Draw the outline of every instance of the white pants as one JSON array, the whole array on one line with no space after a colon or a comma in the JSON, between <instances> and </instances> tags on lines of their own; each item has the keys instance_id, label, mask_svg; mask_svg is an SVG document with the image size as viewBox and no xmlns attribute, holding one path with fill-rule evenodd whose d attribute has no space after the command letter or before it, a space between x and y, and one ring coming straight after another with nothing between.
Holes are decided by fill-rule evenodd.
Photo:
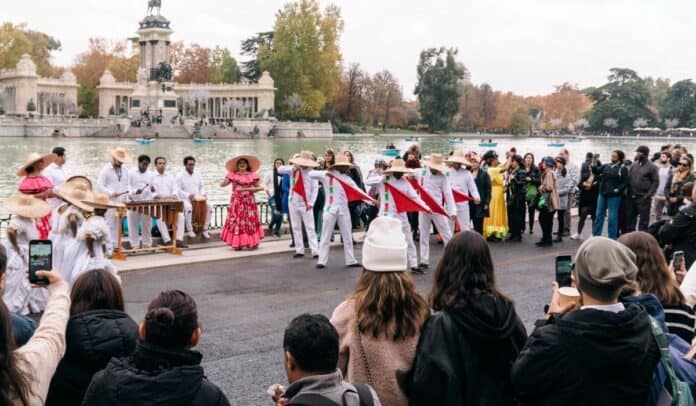
<instances>
[{"instance_id":1,"label":"white pants","mask_svg":"<svg viewBox=\"0 0 696 406\"><path fill-rule=\"evenodd\" d=\"M434 223L435 227L442 238L445 246L452 237L452 230L450 227L450 220L449 218L439 214L435 214L431 215L426 213L420 212L419 217L420 243L420 263L428 265L430 258L430 253L429 249L430 241L431 221Z\"/></svg>"},{"instance_id":2,"label":"white pants","mask_svg":"<svg viewBox=\"0 0 696 406\"><path fill-rule=\"evenodd\" d=\"M118 245L118 219L116 215L116 209L108 209L104 216L105 221L108 225L111 236L112 245L115 250Z\"/></svg>"},{"instance_id":3,"label":"white pants","mask_svg":"<svg viewBox=\"0 0 696 406\"><path fill-rule=\"evenodd\" d=\"M168 227L164 221L157 219L157 227L160 233L163 243L167 243L171 242L171 239ZM184 231L185 225L184 221L185 221L183 213L177 213L177 219L176 240L183 241Z\"/></svg>"},{"instance_id":4,"label":"white pants","mask_svg":"<svg viewBox=\"0 0 696 406\"><path fill-rule=\"evenodd\" d=\"M151 233L152 221L151 217L142 213L138 213L135 211L128 211L127 215L127 219L130 243L132 248L136 249L140 248L141 237L138 232L138 224L141 224L142 239L143 247L150 247L152 244L152 237Z\"/></svg>"},{"instance_id":5,"label":"white pants","mask_svg":"<svg viewBox=\"0 0 696 406\"><path fill-rule=\"evenodd\" d=\"M302 232L302 224L304 224L306 231L308 243L313 256L318 254L319 248L315 228L314 216L312 210L306 210L305 206L300 207L292 206L289 209L289 213L292 225L292 229L296 252L298 254L304 254L304 248Z\"/></svg>"},{"instance_id":6,"label":"white pants","mask_svg":"<svg viewBox=\"0 0 696 406\"><path fill-rule=\"evenodd\" d=\"M187 200L183 200L184 206L186 231L193 232L192 219L192 207L191 202ZM208 231L212 216L213 210L213 206L209 203L207 203L207 210L206 217L203 229L204 232Z\"/></svg>"},{"instance_id":7,"label":"white pants","mask_svg":"<svg viewBox=\"0 0 696 406\"><path fill-rule=\"evenodd\" d=\"M461 231L471 231L470 222L470 213L469 206L468 202L466 203L460 203L456 205L457 209L457 220L459 224ZM454 222L450 221L450 224L452 232L453 233L455 229Z\"/></svg>"},{"instance_id":8,"label":"white pants","mask_svg":"<svg viewBox=\"0 0 696 406\"><path fill-rule=\"evenodd\" d=\"M417 268L418 264L418 260L417 251L413 237L413 233L409 222L406 213L402 213L391 216L401 221L402 226L402 230L406 238L407 246L407 252L408 264L410 268Z\"/></svg>"},{"instance_id":9,"label":"white pants","mask_svg":"<svg viewBox=\"0 0 696 406\"><path fill-rule=\"evenodd\" d=\"M318 264L325 265L328 261L331 240L336 222L338 222L340 232L344 248L344 252L346 265L351 265L357 263L354 254L352 235L352 225L349 213L344 214L325 212L323 215L323 226L319 250L319 257Z\"/></svg>"}]
</instances>

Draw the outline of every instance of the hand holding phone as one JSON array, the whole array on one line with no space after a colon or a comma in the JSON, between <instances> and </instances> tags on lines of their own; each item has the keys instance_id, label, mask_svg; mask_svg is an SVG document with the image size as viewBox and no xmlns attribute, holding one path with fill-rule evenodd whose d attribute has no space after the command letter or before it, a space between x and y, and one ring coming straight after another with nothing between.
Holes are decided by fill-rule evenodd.
<instances>
[{"instance_id":1,"label":"hand holding phone","mask_svg":"<svg viewBox=\"0 0 696 406\"><path fill-rule=\"evenodd\" d=\"M675 272L681 269L683 261L684 261L684 251L675 251L673 255L673 265Z\"/></svg>"},{"instance_id":2,"label":"hand holding phone","mask_svg":"<svg viewBox=\"0 0 696 406\"><path fill-rule=\"evenodd\" d=\"M562 256L557 256L555 260L556 267L555 268L555 281L558 283L559 287L566 287L571 286L572 282L571 278L572 268L572 257L568 255Z\"/></svg>"},{"instance_id":3,"label":"hand holding phone","mask_svg":"<svg viewBox=\"0 0 696 406\"><path fill-rule=\"evenodd\" d=\"M48 285L50 282L48 278L37 275L37 271L51 271L53 267L52 260L52 242L49 240L32 240L29 244L29 283L37 285Z\"/></svg>"}]
</instances>

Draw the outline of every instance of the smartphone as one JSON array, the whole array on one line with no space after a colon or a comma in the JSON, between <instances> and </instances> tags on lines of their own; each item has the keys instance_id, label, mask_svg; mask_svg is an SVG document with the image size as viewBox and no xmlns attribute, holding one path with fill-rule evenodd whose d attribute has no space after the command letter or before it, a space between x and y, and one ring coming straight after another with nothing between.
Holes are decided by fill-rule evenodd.
<instances>
[{"instance_id":1,"label":"smartphone","mask_svg":"<svg viewBox=\"0 0 696 406\"><path fill-rule=\"evenodd\" d=\"M31 240L29 244L29 279L30 283L40 285L48 285L49 281L45 278L40 278L36 276L36 271L48 271L52 270L52 242L49 240Z\"/></svg>"},{"instance_id":2,"label":"smartphone","mask_svg":"<svg viewBox=\"0 0 696 406\"><path fill-rule=\"evenodd\" d=\"M572 257L568 255L562 256L557 256L555 260L555 279L559 286L560 287L564 287L571 286L572 261Z\"/></svg>"},{"instance_id":3,"label":"smartphone","mask_svg":"<svg viewBox=\"0 0 696 406\"><path fill-rule=\"evenodd\" d=\"M684 251L675 251L673 255L673 267L675 272L679 270L681 270L682 263L684 259Z\"/></svg>"}]
</instances>

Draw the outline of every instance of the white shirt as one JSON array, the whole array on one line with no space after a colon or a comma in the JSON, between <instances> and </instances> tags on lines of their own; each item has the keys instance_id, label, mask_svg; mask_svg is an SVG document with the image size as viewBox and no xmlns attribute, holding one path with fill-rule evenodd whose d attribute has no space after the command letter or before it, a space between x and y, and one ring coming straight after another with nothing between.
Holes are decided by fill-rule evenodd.
<instances>
[{"instance_id":1,"label":"white shirt","mask_svg":"<svg viewBox=\"0 0 696 406\"><path fill-rule=\"evenodd\" d=\"M66 172L62 166L59 166L54 163L52 163L42 171L42 175L49 179L53 184L55 190L66 181L68 177ZM54 209L61 205L62 201L63 200L55 198L51 198L47 200L52 209Z\"/></svg>"},{"instance_id":2,"label":"white shirt","mask_svg":"<svg viewBox=\"0 0 696 406\"><path fill-rule=\"evenodd\" d=\"M180 199L188 201L193 196L197 195L206 196L206 190L199 173L195 171L191 174L184 170L176 177L176 183Z\"/></svg>"},{"instance_id":3,"label":"white shirt","mask_svg":"<svg viewBox=\"0 0 696 406\"><path fill-rule=\"evenodd\" d=\"M686 303L688 306L693 307L696 303L696 262L694 262L686 274L681 284L680 289L685 297Z\"/></svg>"},{"instance_id":4,"label":"white shirt","mask_svg":"<svg viewBox=\"0 0 696 406\"><path fill-rule=\"evenodd\" d=\"M99 175L97 182L97 190L108 195L110 199L125 202L127 197L125 192L129 192L129 171L123 164L120 168L120 176L116 171L111 162L103 167ZM117 197L113 196L114 192L121 195Z\"/></svg>"},{"instance_id":5,"label":"white shirt","mask_svg":"<svg viewBox=\"0 0 696 406\"><path fill-rule=\"evenodd\" d=\"M131 200L135 202L152 200L153 199L150 187L152 186L152 173L148 171L142 172L138 169L134 170L131 170L129 174L129 191ZM142 189L141 194L136 194L138 189Z\"/></svg>"},{"instance_id":6,"label":"white shirt","mask_svg":"<svg viewBox=\"0 0 696 406\"><path fill-rule=\"evenodd\" d=\"M625 309L624 305L620 302L618 302L618 303L610 305L591 305L583 306L582 305L581 310L589 309L592 309L614 313L618 313L624 311Z\"/></svg>"},{"instance_id":7,"label":"white shirt","mask_svg":"<svg viewBox=\"0 0 696 406\"><path fill-rule=\"evenodd\" d=\"M447 176L451 185L452 189L456 189L457 191L470 196L475 200L480 200L480 196L474 179L470 171L464 168L457 170L453 169L449 171ZM468 205L468 202L460 202L459 204L463 204Z\"/></svg>"},{"instance_id":8,"label":"white shirt","mask_svg":"<svg viewBox=\"0 0 696 406\"><path fill-rule=\"evenodd\" d=\"M168 173L161 174L158 172L154 172L152 175L152 185L155 189L153 196L154 199L163 198L179 197L178 189L174 177Z\"/></svg>"},{"instance_id":9,"label":"white shirt","mask_svg":"<svg viewBox=\"0 0 696 406\"><path fill-rule=\"evenodd\" d=\"M435 201L442 204L444 195L445 210L451 215L456 215L456 207L448 177L441 173L437 175L434 175L429 168L424 168L416 172L416 179Z\"/></svg>"},{"instance_id":10,"label":"white shirt","mask_svg":"<svg viewBox=\"0 0 696 406\"><path fill-rule=\"evenodd\" d=\"M266 192L269 197L273 197L274 193L273 174L273 170L269 170L265 175L262 181L263 186Z\"/></svg>"},{"instance_id":11,"label":"white shirt","mask_svg":"<svg viewBox=\"0 0 696 406\"><path fill-rule=\"evenodd\" d=\"M339 182L331 179L332 176L344 182L359 190L358 186L355 183L348 175L333 171L327 172L329 171L312 170L309 176L313 179L322 183L326 197L324 210L330 213L342 215L349 215L348 200L345 190Z\"/></svg>"},{"instance_id":12,"label":"white shirt","mask_svg":"<svg viewBox=\"0 0 696 406\"><path fill-rule=\"evenodd\" d=\"M287 174L291 176L291 186L299 175L299 171L301 170L308 205L313 205L318 195L318 182L310 177L311 169L307 168L297 169L291 165L284 166L281 166L278 170L278 174ZM303 198L292 189L289 199L289 205L305 208L305 203Z\"/></svg>"},{"instance_id":13,"label":"white shirt","mask_svg":"<svg viewBox=\"0 0 696 406\"><path fill-rule=\"evenodd\" d=\"M393 197L385 198L386 191L385 182L387 182L392 186L402 192L411 199L418 202L423 206L427 207L408 180L403 177L400 179L390 176L377 175L366 180L366 185L373 187L378 192L380 201L380 207L379 214L402 219L406 217L406 213L398 213Z\"/></svg>"}]
</instances>

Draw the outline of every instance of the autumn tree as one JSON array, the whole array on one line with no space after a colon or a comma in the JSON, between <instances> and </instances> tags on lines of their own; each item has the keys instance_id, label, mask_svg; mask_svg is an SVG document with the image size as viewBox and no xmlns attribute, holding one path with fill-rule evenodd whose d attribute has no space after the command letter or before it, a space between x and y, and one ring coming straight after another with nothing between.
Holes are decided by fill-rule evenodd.
<instances>
[{"instance_id":1,"label":"autumn tree","mask_svg":"<svg viewBox=\"0 0 696 406\"><path fill-rule=\"evenodd\" d=\"M418 80L414 94L418 96L421 116L431 131L447 130L451 127L453 119L458 110L459 98L461 94L460 82L464 77L464 72L461 65L456 62L457 50L442 47L426 49L421 52L420 59L417 69L417 76Z\"/></svg>"},{"instance_id":2,"label":"autumn tree","mask_svg":"<svg viewBox=\"0 0 696 406\"><path fill-rule=\"evenodd\" d=\"M212 61L211 59L212 66L211 83L237 83L241 78L241 72L236 60L232 57L231 52L226 48L217 47L212 52Z\"/></svg>"},{"instance_id":3,"label":"autumn tree","mask_svg":"<svg viewBox=\"0 0 696 406\"><path fill-rule=\"evenodd\" d=\"M211 82L213 72L212 53L211 49L193 43L191 46L185 48L181 54L174 69L176 73L174 80L179 83L207 83Z\"/></svg>"},{"instance_id":4,"label":"autumn tree","mask_svg":"<svg viewBox=\"0 0 696 406\"><path fill-rule=\"evenodd\" d=\"M373 117L381 122L383 130L390 125L390 114L392 110L400 106L402 99L402 93L398 82L391 72L385 70L374 75L371 81L371 91L375 115L379 117Z\"/></svg>"},{"instance_id":5,"label":"autumn tree","mask_svg":"<svg viewBox=\"0 0 696 406\"><path fill-rule=\"evenodd\" d=\"M262 71L269 71L274 80L277 88L276 97L276 106L282 116L289 118L318 118L325 106L332 98L341 74L340 62L342 58L339 48L338 41L343 29L343 21L338 7L330 5L322 11L316 0L298 0L287 4L277 13L271 44L262 44L258 49L256 58ZM297 95L303 102L302 108L291 108L284 102L292 95Z\"/></svg>"},{"instance_id":6,"label":"autumn tree","mask_svg":"<svg viewBox=\"0 0 696 406\"><path fill-rule=\"evenodd\" d=\"M25 24L14 25L11 23L7 22L0 25L0 69L14 69L23 54L29 54L36 66L38 75L48 77L53 77L60 73L60 69L58 69L51 64L50 58L53 51L60 50L61 46L61 42L49 35L41 32L28 29Z\"/></svg>"}]
</instances>

